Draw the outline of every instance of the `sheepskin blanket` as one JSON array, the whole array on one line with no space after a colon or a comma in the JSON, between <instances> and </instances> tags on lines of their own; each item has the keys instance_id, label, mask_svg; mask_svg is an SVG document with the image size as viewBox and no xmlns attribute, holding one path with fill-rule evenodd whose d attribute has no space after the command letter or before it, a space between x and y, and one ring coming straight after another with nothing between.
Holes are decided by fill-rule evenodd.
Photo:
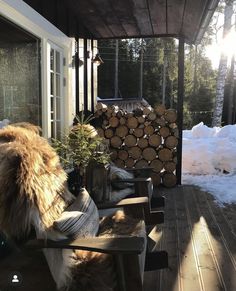
<instances>
[{"instance_id":1,"label":"sheepskin blanket","mask_svg":"<svg viewBox=\"0 0 236 291\"><path fill-rule=\"evenodd\" d=\"M145 236L145 230L143 222L129 217L122 212L117 212L112 216L103 218L98 225L98 229L91 234L81 223L83 231L76 234L71 221L78 227L78 221L89 218L90 214L86 212L85 208L76 209L71 206L77 203L76 198L67 190L67 175L60 165L58 156L54 150L44 138L40 137L38 127L25 123L21 123L0 129L0 229L10 237L15 238L27 237L32 228L36 231L37 237L58 240L74 237L97 235L113 237L126 235ZM59 290L82 291L91 291L95 290L106 291L116 290L114 264L111 256L94 252L53 249L45 249L44 251L50 270ZM91 213L97 212L93 202L89 200L92 207ZM62 215L69 211L74 212L68 222L68 215ZM144 261L141 261L141 269Z\"/></svg>"}]
</instances>

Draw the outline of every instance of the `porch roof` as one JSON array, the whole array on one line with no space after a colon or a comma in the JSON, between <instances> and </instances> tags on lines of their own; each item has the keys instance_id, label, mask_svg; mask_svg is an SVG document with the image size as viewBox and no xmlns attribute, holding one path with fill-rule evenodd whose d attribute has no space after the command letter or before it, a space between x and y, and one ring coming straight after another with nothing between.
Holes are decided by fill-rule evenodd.
<instances>
[{"instance_id":1,"label":"porch roof","mask_svg":"<svg viewBox=\"0 0 236 291\"><path fill-rule=\"evenodd\" d=\"M69 36L99 39L120 38L134 38L171 36L176 37L181 36L189 43L195 43L199 42L220 0L124 0L113 1L109 0L26 0L24 1L37 11L67 35Z\"/></svg>"}]
</instances>

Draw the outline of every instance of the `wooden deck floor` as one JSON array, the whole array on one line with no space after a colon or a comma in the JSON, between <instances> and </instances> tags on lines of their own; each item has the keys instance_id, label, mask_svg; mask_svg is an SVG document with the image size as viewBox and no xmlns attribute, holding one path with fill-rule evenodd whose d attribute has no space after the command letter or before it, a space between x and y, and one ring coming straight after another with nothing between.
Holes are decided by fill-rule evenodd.
<instances>
[{"instance_id":1,"label":"wooden deck floor","mask_svg":"<svg viewBox=\"0 0 236 291\"><path fill-rule=\"evenodd\" d=\"M150 237L158 243L152 245L154 249L162 249L168 251L169 257L169 268L165 270L146 272L144 281L145 291L217 291L221 290L236 291L236 205L229 205L224 208L218 206L213 200L211 195L200 190L196 187L192 186L180 186L172 189L160 189L160 193L166 195L165 220L164 224L153 228Z\"/></svg>"}]
</instances>

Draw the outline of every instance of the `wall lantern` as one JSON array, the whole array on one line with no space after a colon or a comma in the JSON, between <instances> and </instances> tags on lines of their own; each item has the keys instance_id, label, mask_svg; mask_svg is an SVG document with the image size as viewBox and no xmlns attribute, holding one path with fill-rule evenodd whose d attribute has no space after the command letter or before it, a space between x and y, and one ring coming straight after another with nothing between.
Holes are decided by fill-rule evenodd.
<instances>
[{"instance_id":1,"label":"wall lantern","mask_svg":"<svg viewBox=\"0 0 236 291\"><path fill-rule=\"evenodd\" d=\"M93 59L92 62L98 66L101 64L105 63L104 62L101 57L99 53L97 53Z\"/></svg>"}]
</instances>

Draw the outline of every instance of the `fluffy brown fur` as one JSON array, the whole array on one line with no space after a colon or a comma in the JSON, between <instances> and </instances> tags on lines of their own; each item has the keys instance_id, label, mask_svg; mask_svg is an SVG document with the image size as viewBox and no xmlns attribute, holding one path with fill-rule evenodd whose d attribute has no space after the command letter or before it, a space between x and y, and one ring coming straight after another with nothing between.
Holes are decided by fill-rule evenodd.
<instances>
[{"instance_id":1,"label":"fluffy brown fur","mask_svg":"<svg viewBox=\"0 0 236 291\"><path fill-rule=\"evenodd\" d=\"M60 165L58 157L55 151L50 146L47 141L31 130L20 127L8 126L0 130L0 228L4 229L9 235L19 237L29 231L31 222L31 210L37 207L42 223L44 229L51 227L55 219L57 219L72 198L72 195L66 191L65 184L67 177Z\"/></svg>"},{"instance_id":2,"label":"fluffy brown fur","mask_svg":"<svg viewBox=\"0 0 236 291\"><path fill-rule=\"evenodd\" d=\"M63 234L55 231L52 226L54 221L58 218L68 205L74 198L72 194L68 191L65 185L66 179L66 175L59 163L59 159L56 153L44 138L40 137L34 127L24 125L8 126L0 130L0 229L14 237L19 237L27 234L32 224L37 233L43 233L43 237L49 236L54 239L64 239ZM113 277L115 273L113 269L113 262L111 256L99 253L83 251L67 252L63 250L57 250L47 249L45 253L52 275L60 290L75 291L111 291L115 290ZM100 230L100 236L138 235L143 226L136 220L125 216L123 212L118 212L112 217L102 219Z\"/></svg>"}]
</instances>

